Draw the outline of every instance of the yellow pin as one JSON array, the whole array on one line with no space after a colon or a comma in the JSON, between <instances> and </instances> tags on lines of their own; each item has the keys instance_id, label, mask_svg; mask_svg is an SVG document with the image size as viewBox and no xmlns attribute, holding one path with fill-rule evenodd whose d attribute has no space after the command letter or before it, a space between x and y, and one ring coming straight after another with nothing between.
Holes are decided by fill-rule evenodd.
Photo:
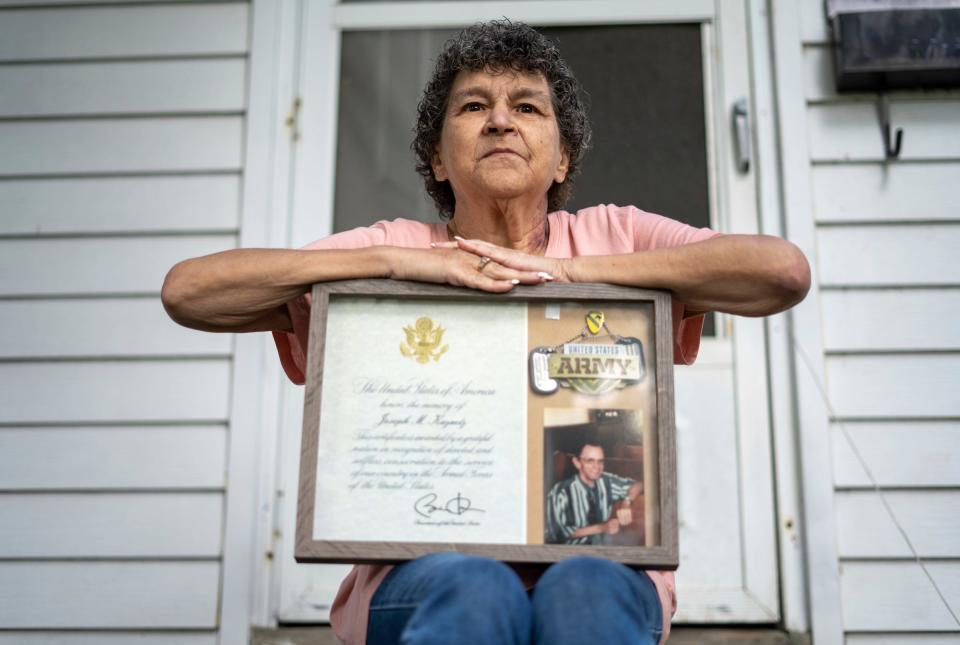
<instances>
[{"instance_id":1,"label":"yellow pin","mask_svg":"<svg viewBox=\"0 0 960 645\"><path fill-rule=\"evenodd\" d=\"M603 327L605 318L603 312L597 311L589 311L585 318L587 327L591 334L595 335L598 334Z\"/></svg>"}]
</instances>

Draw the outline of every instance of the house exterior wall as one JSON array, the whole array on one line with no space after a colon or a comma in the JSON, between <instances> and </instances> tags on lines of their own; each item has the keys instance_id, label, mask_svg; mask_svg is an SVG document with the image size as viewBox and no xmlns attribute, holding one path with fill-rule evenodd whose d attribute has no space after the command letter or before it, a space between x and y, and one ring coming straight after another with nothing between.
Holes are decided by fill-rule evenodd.
<instances>
[{"instance_id":1,"label":"house exterior wall","mask_svg":"<svg viewBox=\"0 0 960 645\"><path fill-rule=\"evenodd\" d=\"M166 319L158 299L163 274L175 261L259 239L241 227L246 151L251 11L246 3L0 3L0 330L0 510L0 643L161 643L207 645L218 642L223 596L225 544L245 531L243 514L226 529L227 479L237 367L234 338L180 330ZM840 586L840 618L847 643L955 643L960 630L928 576L955 612L960 613L960 402L955 393L960 364L960 262L952 251L960 240L956 185L960 184L960 91L900 92L890 95L893 125L904 129L903 159L884 164L874 95L834 93L828 34L820 0L800 0L801 75L776 82L802 84L806 164L782 178L809 192L822 350L810 358L821 372L829 418L833 514ZM887 504L927 568L917 563ZM248 596L259 582L244 578L237 593ZM242 623L247 600L230 603Z\"/></svg>"},{"instance_id":2,"label":"house exterior wall","mask_svg":"<svg viewBox=\"0 0 960 645\"><path fill-rule=\"evenodd\" d=\"M957 186L960 182L960 90L894 92L889 96L892 127L904 129L901 159L885 163L875 94L836 94L828 29L821 0L802 0L799 8L803 78L778 78L777 83L803 83L805 131L809 163L803 172L783 179L809 191L816 246L816 293L821 315L823 352L811 358L822 368L832 456L834 518L843 631L846 643L955 643L960 629L960 487L960 397L956 396L960 361L960 260L954 250L960 242L960 210L957 206Z\"/></svg>"},{"instance_id":3,"label":"house exterior wall","mask_svg":"<svg viewBox=\"0 0 960 645\"><path fill-rule=\"evenodd\" d=\"M213 644L218 641L234 351L232 336L194 333L171 324L160 306L159 291L165 271L178 260L235 246L239 235L246 103L249 7L244 3L4 3L0 3L0 330L0 534L0 644L95 643Z\"/></svg>"}]
</instances>

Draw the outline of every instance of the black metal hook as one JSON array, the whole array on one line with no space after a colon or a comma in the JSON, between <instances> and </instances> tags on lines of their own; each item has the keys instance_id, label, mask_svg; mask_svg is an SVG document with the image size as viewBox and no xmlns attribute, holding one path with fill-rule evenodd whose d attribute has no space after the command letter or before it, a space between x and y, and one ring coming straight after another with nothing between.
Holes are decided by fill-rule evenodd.
<instances>
[{"instance_id":1,"label":"black metal hook","mask_svg":"<svg viewBox=\"0 0 960 645\"><path fill-rule=\"evenodd\" d=\"M899 158L902 144L903 132L902 128L897 128L893 140L893 145L891 148L891 131L889 102L886 94L880 93L879 98L879 109L881 130L883 139L885 157L887 160Z\"/></svg>"}]
</instances>

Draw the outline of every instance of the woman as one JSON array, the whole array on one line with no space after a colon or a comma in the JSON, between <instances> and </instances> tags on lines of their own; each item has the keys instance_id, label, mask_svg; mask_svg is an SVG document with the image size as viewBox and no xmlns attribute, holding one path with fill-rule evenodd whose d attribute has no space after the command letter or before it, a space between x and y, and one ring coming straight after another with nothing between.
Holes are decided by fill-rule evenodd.
<instances>
[{"instance_id":1,"label":"woman","mask_svg":"<svg viewBox=\"0 0 960 645\"><path fill-rule=\"evenodd\" d=\"M309 302L306 295L312 283L351 278L388 278L444 283L497 293L546 281L603 282L673 291L675 362L690 363L695 359L704 312L714 310L753 316L773 314L800 302L809 287L809 268L801 252L782 239L760 236L723 236L628 207L596 206L573 215L562 210L589 139L589 127L579 96L579 86L554 45L528 26L504 21L471 26L444 47L420 105L414 145L419 169L446 225L396 220L335 235L298 250L238 249L181 262L170 271L163 287L163 304L178 323L208 331L273 331L285 370L293 381L303 383ZM542 571L512 569L491 560L448 553L431 555L397 567L356 566L341 587L331 615L336 633L348 643L410 642L511 643L535 642L656 642L666 636L674 606L672 573L636 572L616 563L590 558L573 558Z\"/></svg>"}]
</instances>

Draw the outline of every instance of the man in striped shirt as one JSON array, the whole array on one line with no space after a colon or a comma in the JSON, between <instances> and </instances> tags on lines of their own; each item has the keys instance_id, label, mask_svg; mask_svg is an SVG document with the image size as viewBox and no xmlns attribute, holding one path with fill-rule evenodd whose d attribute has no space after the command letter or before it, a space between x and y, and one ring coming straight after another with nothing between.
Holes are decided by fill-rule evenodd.
<instances>
[{"instance_id":1,"label":"man in striped shirt","mask_svg":"<svg viewBox=\"0 0 960 645\"><path fill-rule=\"evenodd\" d=\"M604 451L602 446L584 442L577 456L572 459L577 475L556 483L548 494L546 508L546 534L545 539L548 544L602 544L604 535L618 533L621 527L632 523L631 502L642 492L642 483L604 471ZM612 513L616 506L616 515Z\"/></svg>"}]
</instances>

